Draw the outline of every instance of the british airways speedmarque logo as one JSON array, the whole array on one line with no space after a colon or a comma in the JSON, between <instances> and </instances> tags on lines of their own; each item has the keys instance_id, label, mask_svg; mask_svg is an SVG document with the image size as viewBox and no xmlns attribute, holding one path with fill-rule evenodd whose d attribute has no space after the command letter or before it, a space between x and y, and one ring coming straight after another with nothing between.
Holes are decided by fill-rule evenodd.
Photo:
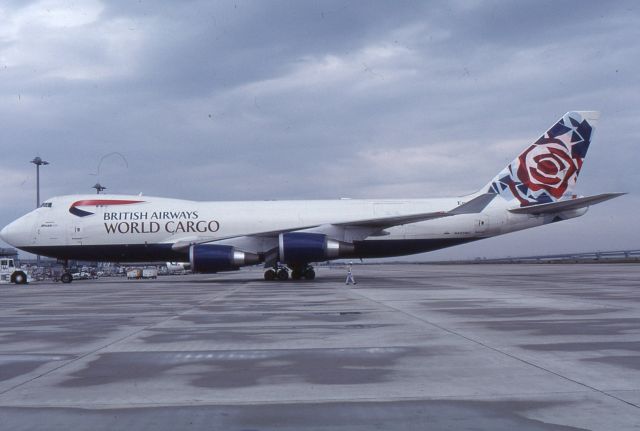
<instances>
[{"instance_id":1,"label":"british airways speedmarque logo","mask_svg":"<svg viewBox=\"0 0 640 431\"><path fill-rule=\"evenodd\" d=\"M84 217L89 216L95 214L95 213L84 210L78 207L99 206L126 205L138 203L142 203L145 201L131 200L105 200L97 199L95 200L82 200L74 202L70 207L69 210L70 213L78 217Z\"/></svg>"}]
</instances>

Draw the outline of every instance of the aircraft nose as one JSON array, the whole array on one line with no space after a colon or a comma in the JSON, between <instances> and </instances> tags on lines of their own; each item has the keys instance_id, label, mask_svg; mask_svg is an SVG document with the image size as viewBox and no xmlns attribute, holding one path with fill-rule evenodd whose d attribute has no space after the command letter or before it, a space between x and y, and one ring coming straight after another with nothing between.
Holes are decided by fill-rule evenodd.
<instances>
[{"instance_id":1,"label":"aircraft nose","mask_svg":"<svg viewBox=\"0 0 640 431\"><path fill-rule=\"evenodd\" d=\"M0 230L0 239L8 243L9 231L10 231L9 226L11 225L8 225L6 226Z\"/></svg>"},{"instance_id":2,"label":"aircraft nose","mask_svg":"<svg viewBox=\"0 0 640 431\"><path fill-rule=\"evenodd\" d=\"M21 228L22 223L20 223L20 219L18 219L3 228L0 232L0 239L9 244L13 246L17 246L21 243L24 236L24 229Z\"/></svg>"}]
</instances>

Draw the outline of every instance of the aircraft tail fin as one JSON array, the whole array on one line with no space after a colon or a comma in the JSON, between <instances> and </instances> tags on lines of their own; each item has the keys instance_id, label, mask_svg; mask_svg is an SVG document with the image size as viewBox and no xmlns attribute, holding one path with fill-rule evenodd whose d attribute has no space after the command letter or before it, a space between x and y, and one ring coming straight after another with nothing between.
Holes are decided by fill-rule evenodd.
<instances>
[{"instance_id":1,"label":"aircraft tail fin","mask_svg":"<svg viewBox=\"0 0 640 431\"><path fill-rule=\"evenodd\" d=\"M553 202L569 197L574 188L588 150L599 115L597 111L573 111L565 114L535 142L526 149L492 180L482 191L498 194L508 200L517 199L522 207Z\"/></svg>"}]
</instances>

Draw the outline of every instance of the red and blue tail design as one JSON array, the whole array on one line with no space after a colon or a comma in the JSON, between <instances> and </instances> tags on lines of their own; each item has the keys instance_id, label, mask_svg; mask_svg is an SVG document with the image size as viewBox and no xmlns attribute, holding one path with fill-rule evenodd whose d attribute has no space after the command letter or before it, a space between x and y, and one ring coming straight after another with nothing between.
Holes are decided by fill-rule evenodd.
<instances>
[{"instance_id":1,"label":"red and blue tail design","mask_svg":"<svg viewBox=\"0 0 640 431\"><path fill-rule=\"evenodd\" d=\"M570 195L576 183L590 144L593 137L593 132L599 116L599 112L589 111L575 111L567 113L541 137L514 160L488 184L488 192L502 195L506 199L517 199L521 206L554 202Z\"/></svg>"}]
</instances>

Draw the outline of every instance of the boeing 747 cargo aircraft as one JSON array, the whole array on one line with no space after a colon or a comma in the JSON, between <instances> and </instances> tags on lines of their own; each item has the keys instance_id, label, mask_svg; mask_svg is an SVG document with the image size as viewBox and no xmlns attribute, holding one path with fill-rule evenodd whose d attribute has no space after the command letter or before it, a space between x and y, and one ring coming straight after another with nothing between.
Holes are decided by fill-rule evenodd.
<instances>
[{"instance_id":1,"label":"boeing 747 cargo aircraft","mask_svg":"<svg viewBox=\"0 0 640 431\"><path fill-rule=\"evenodd\" d=\"M598 116L598 112L569 112L476 193L463 197L426 199L311 200L299 201L199 202L164 198L121 195L74 195L50 198L40 207L6 226L0 233L1 239L22 250L63 260L190 262L191 270L202 273L235 270L243 266L265 264L265 279L312 279L316 276L311 263L341 258L374 258L406 255L425 252L581 216L589 206L622 195L615 192L585 197L574 196L573 190L589 148ZM72 282L72 276L66 271L62 278L63 282Z\"/></svg>"}]
</instances>

